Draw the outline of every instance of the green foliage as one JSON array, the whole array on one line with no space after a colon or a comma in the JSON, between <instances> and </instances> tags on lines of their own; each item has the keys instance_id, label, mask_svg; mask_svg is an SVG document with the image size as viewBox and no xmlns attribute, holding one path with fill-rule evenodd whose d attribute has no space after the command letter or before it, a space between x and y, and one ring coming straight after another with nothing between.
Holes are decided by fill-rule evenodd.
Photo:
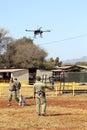
<instances>
[{"instance_id":1,"label":"green foliage","mask_svg":"<svg viewBox=\"0 0 87 130\"><path fill-rule=\"evenodd\" d=\"M34 45L33 41L32 40L25 37L23 37L23 38L10 43L10 44L7 45L7 51L4 53L3 58L4 62L5 60L5 64L7 67L8 68L12 67L17 68L30 68L34 67L39 68L39 65L40 67L42 63L43 65L44 60L47 55L47 53L42 49L38 46Z\"/></svg>"},{"instance_id":2,"label":"green foliage","mask_svg":"<svg viewBox=\"0 0 87 130\"><path fill-rule=\"evenodd\" d=\"M44 62L44 65L46 69L54 69L56 65L57 66L61 66L63 64L61 63L63 62L59 61L59 57L56 57L54 60L51 56L51 58Z\"/></svg>"}]
</instances>

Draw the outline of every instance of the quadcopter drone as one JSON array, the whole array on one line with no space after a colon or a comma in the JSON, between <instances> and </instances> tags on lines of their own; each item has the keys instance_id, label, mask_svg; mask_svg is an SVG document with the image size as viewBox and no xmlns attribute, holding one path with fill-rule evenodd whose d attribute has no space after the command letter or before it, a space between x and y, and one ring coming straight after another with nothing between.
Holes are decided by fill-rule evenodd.
<instances>
[{"instance_id":1,"label":"quadcopter drone","mask_svg":"<svg viewBox=\"0 0 87 130\"><path fill-rule=\"evenodd\" d=\"M27 29L24 31L30 32L34 32L34 38L36 38L36 35L40 35L41 39L42 37L43 32L51 32L49 31L51 30L47 30L43 31L41 28L43 27L38 28L40 29L32 30L27 30Z\"/></svg>"}]
</instances>

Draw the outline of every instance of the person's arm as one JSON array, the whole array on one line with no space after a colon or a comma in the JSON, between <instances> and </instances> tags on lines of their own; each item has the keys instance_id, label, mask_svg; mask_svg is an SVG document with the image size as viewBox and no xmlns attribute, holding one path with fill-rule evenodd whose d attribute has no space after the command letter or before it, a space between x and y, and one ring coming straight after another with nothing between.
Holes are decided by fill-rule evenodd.
<instances>
[{"instance_id":1,"label":"person's arm","mask_svg":"<svg viewBox=\"0 0 87 130\"><path fill-rule=\"evenodd\" d=\"M49 90L53 90L52 91L55 89L47 86L45 87Z\"/></svg>"}]
</instances>

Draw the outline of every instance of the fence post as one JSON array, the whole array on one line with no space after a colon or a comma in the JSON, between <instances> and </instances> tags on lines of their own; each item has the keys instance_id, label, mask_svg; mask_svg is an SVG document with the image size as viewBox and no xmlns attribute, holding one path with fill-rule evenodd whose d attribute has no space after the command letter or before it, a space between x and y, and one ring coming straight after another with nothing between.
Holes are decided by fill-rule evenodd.
<instances>
[{"instance_id":1,"label":"fence post","mask_svg":"<svg viewBox=\"0 0 87 130\"><path fill-rule=\"evenodd\" d=\"M2 87L0 85L0 97L2 97Z\"/></svg>"},{"instance_id":2,"label":"fence post","mask_svg":"<svg viewBox=\"0 0 87 130\"><path fill-rule=\"evenodd\" d=\"M59 82L59 94L62 94L62 84L63 83Z\"/></svg>"},{"instance_id":3,"label":"fence post","mask_svg":"<svg viewBox=\"0 0 87 130\"><path fill-rule=\"evenodd\" d=\"M74 81L72 84L73 92L73 96L75 96L75 85L76 85Z\"/></svg>"},{"instance_id":4,"label":"fence post","mask_svg":"<svg viewBox=\"0 0 87 130\"><path fill-rule=\"evenodd\" d=\"M59 82L57 86L56 84L56 96L58 96L58 92Z\"/></svg>"}]
</instances>

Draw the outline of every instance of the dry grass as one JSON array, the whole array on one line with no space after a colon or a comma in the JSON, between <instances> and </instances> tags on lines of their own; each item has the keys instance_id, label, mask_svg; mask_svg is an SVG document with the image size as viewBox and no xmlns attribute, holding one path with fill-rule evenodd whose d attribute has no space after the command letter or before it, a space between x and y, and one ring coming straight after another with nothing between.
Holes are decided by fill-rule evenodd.
<instances>
[{"instance_id":1,"label":"dry grass","mask_svg":"<svg viewBox=\"0 0 87 130\"><path fill-rule=\"evenodd\" d=\"M45 117L41 116L38 117L36 114L35 109L35 100L33 99L27 99L27 106L22 107L20 106L13 100L12 106L7 106L7 100L5 99L0 99L0 130L86 130L87 128L87 95L85 94L77 95L73 97L71 94L63 94L65 95L60 95L57 97L55 97L47 98L47 114Z\"/></svg>"}]
</instances>

